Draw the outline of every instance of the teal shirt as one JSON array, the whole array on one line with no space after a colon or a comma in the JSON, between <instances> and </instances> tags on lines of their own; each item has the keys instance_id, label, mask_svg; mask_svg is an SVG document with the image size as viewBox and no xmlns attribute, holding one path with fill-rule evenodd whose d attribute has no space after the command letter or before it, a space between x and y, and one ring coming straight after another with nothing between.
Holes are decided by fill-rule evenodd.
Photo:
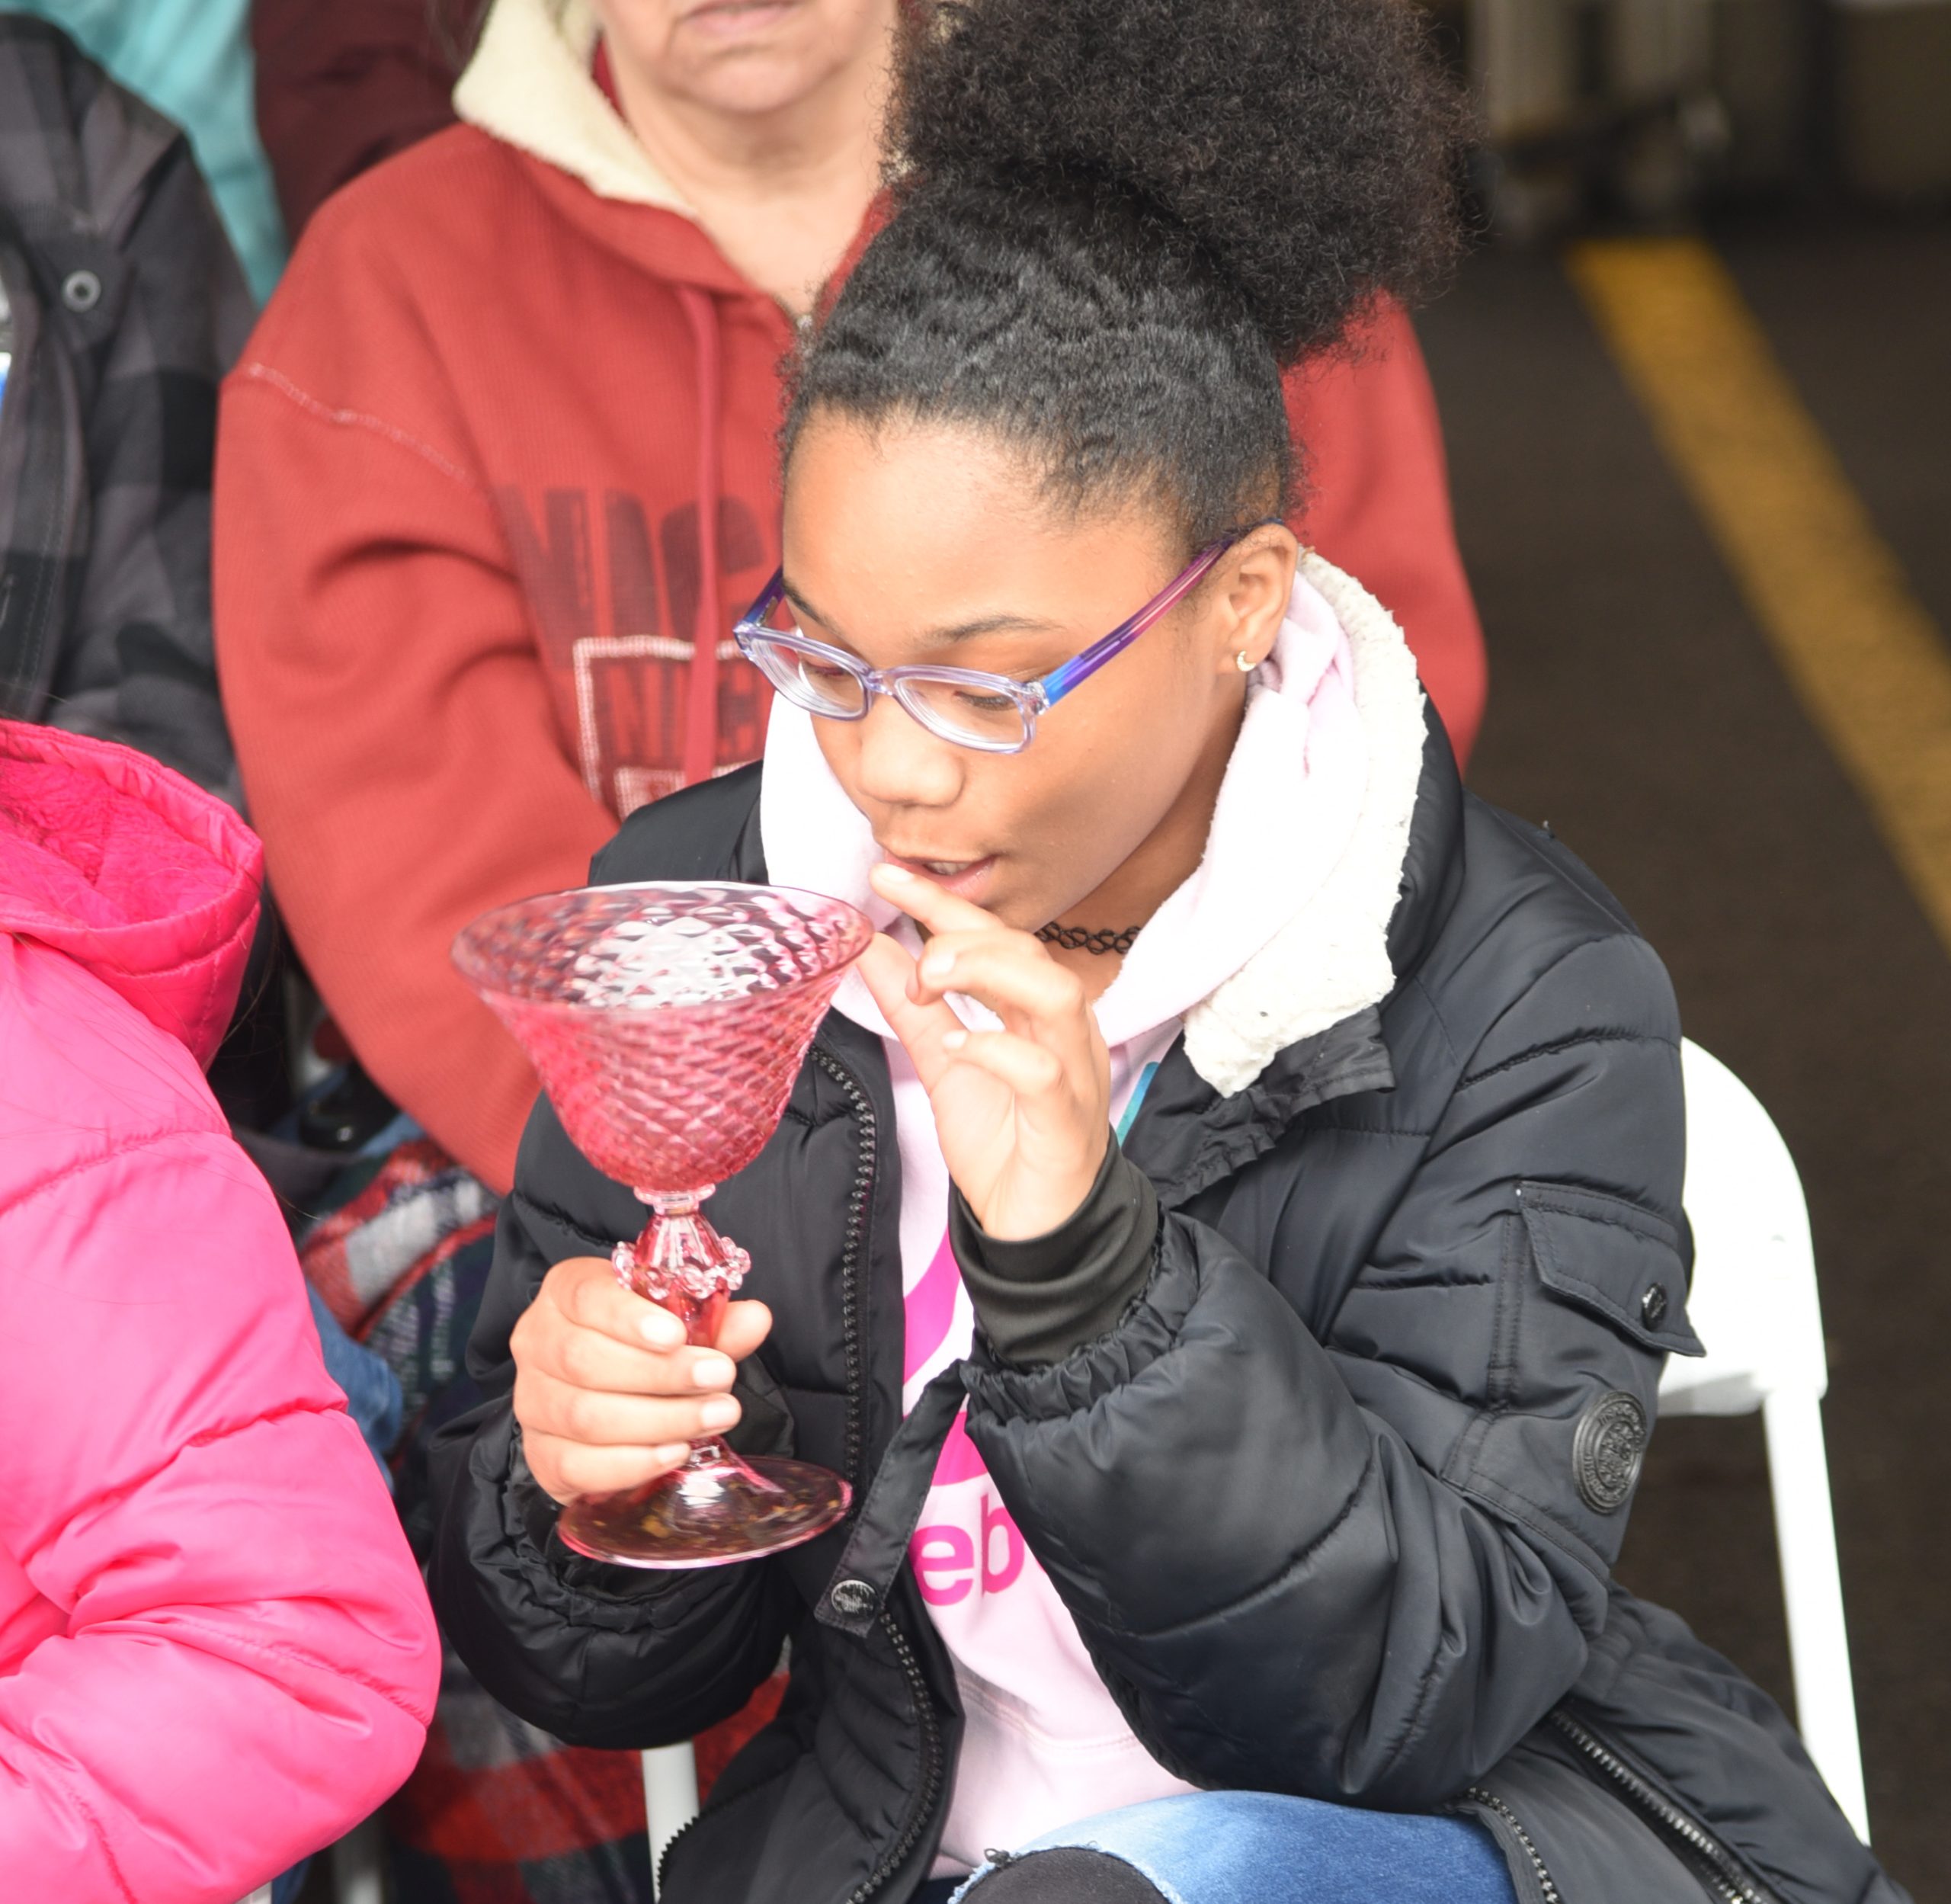
<instances>
[{"instance_id":1,"label":"teal shirt","mask_svg":"<svg viewBox=\"0 0 1951 1904\"><path fill-rule=\"evenodd\" d=\"M254 65L248 34L250 0L0 0L7 10L37 16L59 27L116 82L184 128L254 293L261 304L275 284L287 256L287 245L269 168L258 135L255 114Z\"/></svg>"}]
</instances>

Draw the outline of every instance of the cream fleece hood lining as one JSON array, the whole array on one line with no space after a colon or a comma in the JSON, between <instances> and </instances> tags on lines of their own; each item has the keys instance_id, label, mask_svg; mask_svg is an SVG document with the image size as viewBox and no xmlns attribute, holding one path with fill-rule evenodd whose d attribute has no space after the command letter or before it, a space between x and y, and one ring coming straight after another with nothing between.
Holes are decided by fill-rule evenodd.
<instances>
[{"instance_id":1,"label":"cream fleece hood lining","mask_svg":"<svg viewBox=\"0 0 1951 1904\"><path fill-rule=\"evenodd\" d=\"M603 198L660 207L694 217L695 214L604 97L590 69L600 27L590 0L494 0L476 51L452 94L453 107L460 120L576 178Z\"/></svg>"},{"instance_id":2,"label":"cream fleece hood lining","mask_svg":"<svg viewBox=\"0 0 1951 1904\"><path fill-rule=\"evenodd\" d=\"M1186 1053L1198 1074L1224 1096L1246 1088L1280 1051L1382 1001L1395 984L1386 941L1398 896L1421 771L1425 733L1424 695L1408 646L1395 620L1365 588L1311 551L1302 555L1300 572L1334 609L1350 640L1357 703L1370 748L1369 775L1351 839L1325 880L1273 939L1186 1016Z\"/></svg>"}]
</instances>

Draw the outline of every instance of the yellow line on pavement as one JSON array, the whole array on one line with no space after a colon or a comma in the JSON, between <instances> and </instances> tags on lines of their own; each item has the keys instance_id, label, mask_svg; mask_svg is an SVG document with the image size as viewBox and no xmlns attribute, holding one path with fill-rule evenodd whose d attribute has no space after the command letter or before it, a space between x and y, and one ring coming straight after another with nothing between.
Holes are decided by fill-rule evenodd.
<instances>
[{"instance_id":1,"label":"yellow line on pavement","mask_svg":"<svg viewBox=\"0 0 1951 1904\"><path fill-rule=\"evenodd\" d=\"M1947 949L1951 950L1951 652L1853 491L1725 265L1706 245L1690 238L1586 242L1569 252L1567 268L1808 713L1856 786Z\"/></svg>"}]
</instances>

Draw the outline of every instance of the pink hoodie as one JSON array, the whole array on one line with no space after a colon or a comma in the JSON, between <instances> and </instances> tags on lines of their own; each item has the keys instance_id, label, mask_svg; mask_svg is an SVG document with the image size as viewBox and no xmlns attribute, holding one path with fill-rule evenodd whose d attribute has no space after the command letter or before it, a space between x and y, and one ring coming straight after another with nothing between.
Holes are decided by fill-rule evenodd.
<instances>
[{"instance_id":1,"label":"pink hoodie","mask_svg":"<svg viewBox=\"0 0 1951 1904\"><path fill-rule=\"evenodd\" d=\"M380 1477L323 1367L291 1247L271 1193L235 1144L201 1075L234 1004L255 921L261 851L237 817L178 776L120 747L0 721L0 1891L73 1904L230 1904L371 1810L402 1781L420 1749L438 1674L436 1634L420 1581Z\"/></svg>"}]
</instances>

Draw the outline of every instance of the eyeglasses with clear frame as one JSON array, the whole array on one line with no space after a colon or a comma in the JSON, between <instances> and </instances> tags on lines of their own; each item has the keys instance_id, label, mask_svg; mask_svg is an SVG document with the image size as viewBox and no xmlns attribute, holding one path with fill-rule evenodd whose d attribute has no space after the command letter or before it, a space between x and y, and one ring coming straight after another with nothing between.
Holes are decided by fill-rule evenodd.
<instances>
[{"instance_id":1,"label":"eyeglasses with clear frame","mask_svg":"<svg viewBox=\"0 0 1951 1904\"><path fill-rule=\"evenodd\" d=\"M1027 683L998 673L923 664L875 670L846 651L807 637L795 626L781 629L768 624L785 604L783 568L733 630L739 649L790 703L822 718L854 722L865 717L876 695L889 696L927 731L947 742L988 753L1017 754L1030 745L1039 716L1122 652L1183 599L1242 535L1235 534L1209 545L1132 617L1052 672Z\"/></svg>"}]
</instances>

